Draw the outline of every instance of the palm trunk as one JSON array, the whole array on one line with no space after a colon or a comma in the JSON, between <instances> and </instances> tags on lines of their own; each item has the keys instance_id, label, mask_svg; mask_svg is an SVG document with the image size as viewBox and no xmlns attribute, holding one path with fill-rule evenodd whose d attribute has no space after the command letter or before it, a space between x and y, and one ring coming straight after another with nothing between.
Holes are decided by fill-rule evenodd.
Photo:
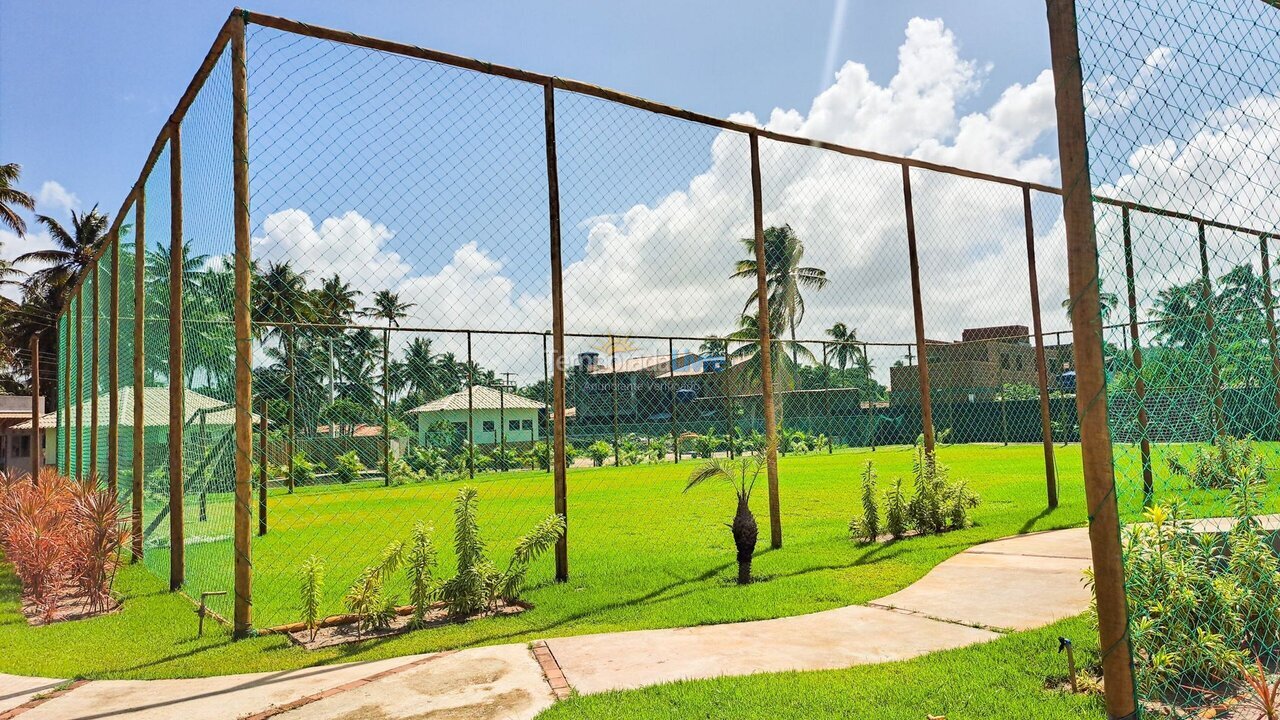
<instances>
[{"instance_id":1,"label":"palm trunk","mask_svg":"<svg viewBox=\"0 0 1280 720\"><path fill-rule=\"evenodd\" d=\"M738 584L749 584L751 580L751 563L758 536L758 528L756 520L749 507L747 497L739 497L737 510L731 528L737 552L738 572Z\"/></svg>"}]
</instances>

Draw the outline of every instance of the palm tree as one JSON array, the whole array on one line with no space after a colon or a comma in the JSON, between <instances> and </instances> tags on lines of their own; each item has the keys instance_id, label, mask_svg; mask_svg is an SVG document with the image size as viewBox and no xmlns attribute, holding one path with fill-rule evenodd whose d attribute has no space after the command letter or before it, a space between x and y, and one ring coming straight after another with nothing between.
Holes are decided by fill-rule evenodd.
<instances>
[{"instance_id":1,"label":"palm tree","mask_svg":"<svg viewBox=\"0 0 1280 720\"><path fill-rule=\"evenodd\" d=\"M373 306L363 312L368 317L387 320L388 327L399 327L399 320L407 316L409 310L417 305L413 303L401 302L398 294L389 290L380 290L374 293Z\"/></svg>"},{"instance_id":2,"label":"palm tree","mask_svg":"<svg viewBox=\"0 0 1280 720\"><path fill-rule=\"evenodd\" d=\"M413 398L419 402L427 402L456 391L459 387L458 376L452 359L433 353L431 339L418 337L413 339L405 349L403 363L404 383Z\"/></svg>"},{"instance_id":3,"label":"palm tree","mask_svg":"<svg viewBox=\"0 0 1280 720\"><path fill-rule=\"evenodd\" d=\"M835 361L841 371L845 370L851 361L860 368L868 365L865 359L865 348L857 344L857 328L850 329L843 322L837 322L824 332L836 342L831 354L831 359Z\"/></svg>"},{"instance_id":4,"label":"palm tree","mask_svg":"<svg viewBox=\"0 0 1280 720\"><path fill-rule=\"evenodd\" d=\"M749 505L750 497L755 483L764 465L762 457L757 454L743 458L735 459L712 458L705 461L691 472L685 488L685 492L706 482L714 480L723 481L734 490L737 502L736 511L730 527L734 541L738 566L738 584L747 584L751 583L751 564L758 537L758 525Z\"/></svg>"},{"instance_id":5,"label":"palm tree","mask_svg":"<svg viewBox=\"0 0 1280 720\"><path fill-rule=\"evenodd\" d=\"M758 315L744 313L739 319L739 326L727 336L728 341L740 345L728 355L732 360L731 367L725 370L723 374L726 390L735 393L742 393L760 390L759 380L762 376L762 358ZM796 356L788 356L781 343L770 343L770 354L773 389L784 391L794 389L798 364L798 356L802 355L806 361L816 362L812 352L803 346L793 347ZM780 416L782 402L778 406Z\"/></svg>"},{"instance_id":6,"label":"palm tree","mask_svg":"<svg viewBox=\"0 0 1280 720\"><path fill-rule=\"evenodd\" d=\"M354 289L335 273L322 281L321 287L315 291L312 301L318 321L326 324L341 325L349 324L356 311L357 301L362 293Z\"/></svg>"},{"instance_id":7,"label":"palm tree","mask_svg":"<svg viewBox=\"0 0 1280 720\"><path fill-rule=\"evenodd\" d=\"M1098 283L1099 306L1101 319L1104 325L1105 325L1119 303L1119 299L1116 294L1104 291L1101 278L1099 278ZM1072 299L1068 297L1062 301L1061 306L1066 312L1069 321L1071 318Z\"/></svg>"},{"instance_id":8,"label":"palm tree","mask_svg":"<svg viewBox=\"0 0 1280 720\"><path fill-rule=\"evenodd\" d=\"M265 335L271 336L280 334L282 325L302 324L316 320L316 309L313 302L315 298L306 288L306 271L298 272L287 262L269 263L265 272L255 276L253 292L253 322L272 325Z\"/></svg>"},{"instance_id":9,"label":"palm tree","mask_svg":"<svg viewBox=\"0 0 1280 720\"><path fill-rule=\"evenodd\" d=\"M14 187L21 175L21 166L15 163L0 164L0 224L7 225L20 237L26 236L26 224L24 220L15 210L15 205L33 212L35 205L34 198L29 194Z\"/></svg>"},{"instance_id":10,"label":"palm tree","mask_svg":"<svg viewBox=\"0 0 1280 720\"><path fill-rule=\"evenodd\" d=\"M790 331L794 361L797 354L796 327L804 319L805 305L802 289L821 290L828 282L825 270L801 265L806 247L789 225L768 227L764 232L764 250L766 285L771 318L770 327L787 327ZM738 261L732 277L755 279L757 274L757 262L754 254L755 238L743 238L739 240L750 255L748 259ZM759 301L758 288L753 291L744 306L745 314Z\"/></svg>"},{"instance_id":11,"label":"palm tree","mask_svg":"<svg viewBox=\"0 0 1280 720\"><path fill-rule=\"evenodd\" d=\"M95 205L90 211L81 214L71 211L72 226L70 232L55 219L44 215L37 216L37 221L45 227L56 247L29 252L14 258L17 263L30 262L43 263L47 266L32 273L31 278L38 277L44 284L59 291L59 306L63 297L86 267L90 264L105 241L110 222L108 216L98 211Z\"/></svg>"},{"instance_id":12,"label":"palm tree","mask_svg":"<svg viewBox=\"0 0 1280 720\"><path fill-rule=\"evenodd\" d=\"M699 351L701 355L711 357L723 357L727 355L728 349L728 343L726 340L713 337L708 337L702 341L699 347Z\"/></svg>"}]
</instances>

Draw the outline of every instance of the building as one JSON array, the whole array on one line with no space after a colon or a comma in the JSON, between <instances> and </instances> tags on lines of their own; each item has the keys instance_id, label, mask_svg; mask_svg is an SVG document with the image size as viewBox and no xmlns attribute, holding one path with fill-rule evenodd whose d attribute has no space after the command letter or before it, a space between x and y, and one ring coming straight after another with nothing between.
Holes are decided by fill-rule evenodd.
<instances>
[{"instance_id":1,"label":"building","mask_svg":"<svg viewBox=\"0 0 1280 720\"><path fill-rule=\"evenodd\" d=\"M442 440L450 444L460 444L468 435L470 426L473 445L484 445L534 443L542 437L542 420L547 408L545 404L520 395L485 386L474 386L469 390L465 389L430 402L410 410L408 414L417 416L417 437L420 444L440 445Z\"/></svg>"},{"instance_id":2,"label":"building","mask_svg":"<svg viewBox=\"0 0 1280 720\"><path fill-rule=\"evenodd\" d=\"M692 352L633 357L602 363L597 352L582 352L567 380L569 401L577 410L577 421L584 424L612 422L616 403L618 421L623 422L643 422L669 419L674 404L691 402L699 398L721 395L717 375L726 368L726 358L715 356L704 357Z\"/></svg>"},{"instance_id":3,"label":"building","mask_svg":"<svg viewBox=\"0 0 1280 720\"><path fill-rule=\"evenodd\" d=\"M1012 385L1038 386L1036 354L1027 326L1008 325L967 329L963 330L961 340L957 342L926 340L930 384L934 401L949 402L981 402L996 399L1004 386ZM919 370L914 364L890 368L891 400L894 404L914 404L919 402ZM1046 361L1050 384L1054 384L1063 370L1073 366L1072 347L1070 343L1045 347Z\"/></svg>"},{"instance_id":4,"label":"building","mask_svg":"<svg viewBox=\"0 0 1280 720\"><path fill-rule=\"evenodd\" d=\"M205 444L214 452L209 454L208 469L212 470L215 462L230 461L233 455L233 434L235 411L233 404L187 389L184 391L185 439L195 449L197 443ZM145 387L143 393L144 463L146 467L167 467L169 419L169 387ZM132 452L134 418L132 386L122 386L118 391L119 413L119 436L118 453L122 465L128 465ZM58 412L42 414L40 422L45 465L62 468L62 459L57 452ZM98 396L97 431L99 435L100 457L105 464L107 430L111 399L109 392ZM87 459L90 443L89 434L94 428L89 401L84 401L81 406L82 428L81 451ZM4 430L6 435L29 435L31 428L29 405L26 419ZM73 427L68 440L74 444L77 438ZM74 403L70 409L74 420L76 408ZM251 420L256 425L259 417L254 413ZM72 466L74 470L76 462L73 451ZM198 465L192 470L201 470L203 466Z\"/></svg>"},{"instance_id":5,"label":"building","mask_svg":"<svg viewBox=\"0 0 1280 720\"><path fill-rule=\"evenodd\" d=\"M31 396L0 395L0 470L24 473L30 471L32 454L31 415ZM44 463L49 464L53 452L52 435L47 442L42 431L39 451L44 453ZM40 398L40 414L43 414L44 398Z\"/></svg>"}]
</instances>

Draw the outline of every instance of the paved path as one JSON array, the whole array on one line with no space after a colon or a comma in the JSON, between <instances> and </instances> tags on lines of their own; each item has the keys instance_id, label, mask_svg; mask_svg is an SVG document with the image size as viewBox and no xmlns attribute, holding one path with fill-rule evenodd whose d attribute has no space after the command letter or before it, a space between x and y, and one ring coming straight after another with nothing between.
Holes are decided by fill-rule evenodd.
<instances>
[{"instance_id":1,"label":"paved path","mask_svg":"<svg viewBox=\"0 0 1280 720\"><path fill-rule=\"evenodd\" d=\"M735 624L603 634L551 639L535 649L515 644L272 673L183 680L86 682L67 689L58 680L0 675L0 720L111 719L137 720L182 717L187 720L241 719L394 720L514 720L531 718L571 688L583 694L639 687L673 680L794 670L831 669L910 658L930 652L993 640L1008 631L1035 628L1085 611L1090 600L1080 575L1089 564L1089 545L1084 528L1019 536L975 546L945 561L912 586L867 605L846 607L802 616Z\"/></svg>"}]
</instances>

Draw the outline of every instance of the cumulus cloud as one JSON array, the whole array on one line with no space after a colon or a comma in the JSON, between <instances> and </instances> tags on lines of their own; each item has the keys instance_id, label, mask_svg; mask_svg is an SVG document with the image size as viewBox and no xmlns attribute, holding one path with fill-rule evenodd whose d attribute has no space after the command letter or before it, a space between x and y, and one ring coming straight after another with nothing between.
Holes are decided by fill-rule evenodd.
<instances>
[{"instance_id":1,"label":"cumulus cloud","mask_svg":"<svg viewBox=\"0 0 1280 720\"><path fill-rule=\"evenodd\" d=\"M680 183L656 199L640 194L627 206L593 197L594 206L573 198L578 217L564 217L566 254L575 259L564 266L564 299L569 332L700 336L730 332L754 283L728 277L746 252L737 239L751 235L750 163L746 137L723 131L707 142L688 144L681 135L645 134L639 162L615 169L619 188L646 173L661 174L664 154L705 155L705 168ZM989 109L975 112L965 106L984 82L985 68L961 56L955 36L938 20L913 19L907 26L895 75L881 85L863 64L847 61L807 110L774 109L763 124L768 129L894 154L907 155L1040 182L1053 182L1057 161L1034 151L1038 140L1054 128L1052 77L1048 71L1006 89ZM825 269L831 282L826 289L807 292L807 315L797 335L815 339L836 320L858 327L862 339L910 343L913 335L900 167L764 140L761 145L766 224L790 224L807 245L806 263ZM531 291L515 280L527 277L527 269L495 256L484 240L466 239L446 261L425 269L389 249L389 241L405 228L391 228L353 212L317 221L299 209L284 209L269 215L255 244L255 258L297 259L317 277L337 271L367 291L392 287L416 305L405 324L542 331L551 326L546 282ZM1029 323L1021 196L1019 190L918 171L912 175L925 276L929 337L956 338L962 328L984 324ZM539 353L518 362L541 369ZM665 343L638 343L647 350L665 352ZM743 123L759 124L754 114L732 116ZM1054 223L1046 221L1041 240L1055 232ZM629 127L614 128L625 142Z\"/></svg>"},{"instance_id":2,"label":"cumulus cloud","mask_svg":"<svg viewBox=\"0 0 1280 720\"><path fill-rule=\"evenodd\" d=\"M35 196L37 207L41 213L57 217L66 215L72 210L78 210L80 206L80 200L76 194L67 190L64 186L56 181L50 180L44 182Z\"/></svg>"}]
</instances>

